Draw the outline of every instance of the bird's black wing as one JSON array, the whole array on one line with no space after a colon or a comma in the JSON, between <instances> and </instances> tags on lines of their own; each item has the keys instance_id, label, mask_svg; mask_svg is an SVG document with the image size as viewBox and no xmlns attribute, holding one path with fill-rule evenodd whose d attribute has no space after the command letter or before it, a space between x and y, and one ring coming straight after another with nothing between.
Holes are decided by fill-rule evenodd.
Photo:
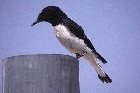
<instances>
[{"instance_id":1,"label":"bird's black wing","mask_svg":"<svg viewBox=\"0 0 140 93\"><path fill-rule=\"evenodd\" d=\"M105 59L97 52L96 51L90 40L88 39L84 32L84 31L81 26L80 26L75 22L69 18L64 18L63 20L62 18L62 23L69 28L69 29L74 35L80 39L84 40L84 43L97 55L98 59L100 59L103 63L107 63Z\"/></svg>"},{"instance_id":2,"label":"bird's black wing","mask_svg":"<svg viewBox=\"0 0 140 93\"><path fill-rule=\"evenodd\" d=\"M75 22L69 18L65 19L63 19L63 24L68 27L71 32L77 37L80 39L84 40L85 44L94 52L96 52L96 51L90 40L88 39L84 32L84 31L81 26L80 26Z\"/></svg>"}]
</instances>

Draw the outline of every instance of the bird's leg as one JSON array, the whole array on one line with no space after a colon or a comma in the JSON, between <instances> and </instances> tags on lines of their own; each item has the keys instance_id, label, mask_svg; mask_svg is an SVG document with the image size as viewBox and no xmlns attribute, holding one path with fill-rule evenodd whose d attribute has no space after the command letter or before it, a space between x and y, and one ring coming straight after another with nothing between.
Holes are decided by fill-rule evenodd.
<instances>
[{"instance_id":1,"label":"bird's leg","mask_svg":"<svg viewBox=\"0 0 140 93\"><path fill-rule=\"evenodd\" d=\"M87 52L88 51L84 51L83 54L75 53L76 55L76 59L80 59L79 58L84 56Z\"/></svg>"},{"instance_id":2,"label":"bird's leg","mask_svg":"<svg viewBox=\"0 0 140 93\"><path fill-rule=\"evenodd\" d=\"M86 53L87 55L87 51L84 51L82 55L83 57Z\"/></svg>"},{"instance_id":3,"label":"bird's leg","mask_svg":"<svg viewBox=\"0 0 140 93\"><path fill-rule=\"evenodd\" d=\"M78 53L74 53L76 54L76 59L80 59L78 58L82 57L82 55Z\"/></svg>"}]
</instances>

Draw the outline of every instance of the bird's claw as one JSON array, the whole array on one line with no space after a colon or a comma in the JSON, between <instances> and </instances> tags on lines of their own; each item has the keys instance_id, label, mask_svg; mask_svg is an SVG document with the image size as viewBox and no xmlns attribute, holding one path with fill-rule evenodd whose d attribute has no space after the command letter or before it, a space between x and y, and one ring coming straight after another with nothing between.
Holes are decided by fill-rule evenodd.
<instances>
[{"instance_id":1,"label":"bird's claw","mask_svg":"<svg viewBox=\"0 0 140 93\"><path fill-rule=\"evenodd\" d=\"M76 59L78 59L84 55L80 55L79 53L76 53Z\"/></svg>"},{"instance_id":2,"label":"bird's claw","mask_svg":"<svg viewBox=\"0 0 140 93\"><path fill-rule=\"evenodd\" d=\"M84 56L87 52L86 51L82 54L76 53L76 59L78 59Z\"/></svg>"}]
</instances>

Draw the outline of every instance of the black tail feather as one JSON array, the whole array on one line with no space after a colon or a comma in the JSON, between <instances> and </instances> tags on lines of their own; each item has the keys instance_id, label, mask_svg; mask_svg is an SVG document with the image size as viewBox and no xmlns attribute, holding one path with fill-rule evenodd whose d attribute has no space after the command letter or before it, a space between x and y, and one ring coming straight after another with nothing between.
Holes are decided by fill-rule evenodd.
<instances>
[{"instance_id":1,"label":"black tail feather","mask_svg":"<svg viewBox=\"0 0 140 93\"><path fill-rule=\"evenodd\" d=\"M103 77L99 75L98 76L99 79L104 83L104 82L109 83L113 82L112 81L112 80L105 72L105 77Z\"/></svg>"},{"instance_id":2,"label":"black tail feather","mask_svg":"<svg viewBox=\"0 0 140 93\"><path fill-rule=\"evenodd\" d=\"M104 64L108 62L97 52L96 51L97 58L103 62L101 63L105 63Z\"/></svg>"}]
</instances>

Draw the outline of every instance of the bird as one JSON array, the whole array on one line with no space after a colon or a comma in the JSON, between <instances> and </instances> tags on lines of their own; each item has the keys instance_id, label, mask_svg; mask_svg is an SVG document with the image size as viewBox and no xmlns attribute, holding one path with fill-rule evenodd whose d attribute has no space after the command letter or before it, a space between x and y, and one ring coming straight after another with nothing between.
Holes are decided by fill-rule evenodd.
<instances>
[{"instance_id":1,"label":"bird","mask_svg":"<svg viewBox=\"0 0 140 93\"><path fill-rule=\"evenodd\" d=\"M83 28L74 21L67 16L58 6L48 6L43 9L42 10L39 14L35 22L34 22L30 25L33 26L38 23L43 22L47 22L51 24L54 27L55 35L61 44L68 50L76 55L75 57L78 59L82 57L89 61L89 62L94 68L98 75L98 78L104 83L111 83L112 81L112 80L109 76L103 69L99 63L100 60L103 64L108 63L107 62L104 57L101 56L96 50L91 42L87 37L84 32Z\"/></svg>"}]
</instances>

